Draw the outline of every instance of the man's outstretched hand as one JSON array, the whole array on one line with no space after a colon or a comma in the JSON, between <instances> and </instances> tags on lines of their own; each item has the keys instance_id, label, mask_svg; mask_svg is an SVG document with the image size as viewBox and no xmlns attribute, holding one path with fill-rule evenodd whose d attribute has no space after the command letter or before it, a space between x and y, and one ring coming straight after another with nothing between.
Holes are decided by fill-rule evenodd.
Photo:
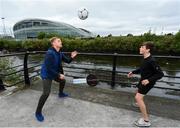
<instances>
[{"instance_id":1,"label":"man's outstretched hand","mask_svg":"<svg viewBox=\"0 0 180 128\"><path fill-rule=\"evenodd\" d=\"M128 76L128 78L132 77L133 75L132 71L131 73L130 71L127 76Z\"/></svg>"},{"instance_id":2,"label":"man's outstretched hand","mask_svg":"<svg viewBox=\"0 0 180 128\"><path fill-rule=\"evenodd\" d=\"M71 58L75 58L77 56L78 52L77 51L73 51L72 53L71 51Z\"/></svg>"}]
</instances>

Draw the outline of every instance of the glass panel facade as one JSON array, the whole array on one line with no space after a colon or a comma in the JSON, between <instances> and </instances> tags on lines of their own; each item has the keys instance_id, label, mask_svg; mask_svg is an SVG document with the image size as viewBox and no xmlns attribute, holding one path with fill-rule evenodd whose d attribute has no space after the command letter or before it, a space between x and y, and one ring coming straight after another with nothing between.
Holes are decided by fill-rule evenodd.
<instances>
[{"instance_id":1,"label":"glass panel facade","mask_svg":"<svg viewBox=\"0 0 180 128\"><path fill-rule=\"evenodd\" d=\"M67 24L63 23L54 22L43 20L39 20L34 19L30 20L26 20L19 22L18 23L14 25L13 29L14 33L16 39L22 39L33 38L37 38L38 34L38 33L42 32L49 33L56 33L62 36L66 36L81 37L93 37L93 34L88 31L84 31L83 29L79 29Z\"/></svg>"}]
</instances>

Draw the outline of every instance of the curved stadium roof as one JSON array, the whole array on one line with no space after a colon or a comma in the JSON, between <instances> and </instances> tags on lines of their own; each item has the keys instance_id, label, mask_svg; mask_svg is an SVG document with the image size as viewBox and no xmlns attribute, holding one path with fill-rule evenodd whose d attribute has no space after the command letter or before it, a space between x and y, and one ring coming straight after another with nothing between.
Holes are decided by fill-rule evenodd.
<instances>
[{"instance_id":1,"label":"curved stadium roof","mask_svg":"<svg viewBox=\"0 0 180 128\"><path fill-rule=\"evenodd\" d=\"M58 33L59 35L67 37L67 36L78 37L94 37L94 35L90 32L87 30L81 28L77 28L71 25L61 22L57 22L41 19L37 19L33 18L35 19L28 19L22 20L18 22L13 26L13 30L15 38L18 39L24 39L33 38L37 38L39 32L52 33Z\"/></svg>"}]
</instances>

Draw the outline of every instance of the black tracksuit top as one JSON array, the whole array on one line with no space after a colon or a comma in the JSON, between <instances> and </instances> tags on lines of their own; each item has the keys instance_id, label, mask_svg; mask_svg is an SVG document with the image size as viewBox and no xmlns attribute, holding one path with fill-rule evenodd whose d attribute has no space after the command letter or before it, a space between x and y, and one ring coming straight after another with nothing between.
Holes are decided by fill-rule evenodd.
<instances>
[{"instance_id":1,"label":"black tracksuit top","mask_svg":"<svg viewBox=\"0 0 180 128\"><path fill-rule=\"evenodd\" d=\"M150 56L144 59L143 60L142 64L141 64L140 68L137 69L131 72L134 74L140 74L141 76L140 83L143 80L147 79L149 80L149 84L155 84L157 80L162 78L164 75L164 74L161 69L160 67L152 56L150 54Z\"/></svg>"}]
</instances>

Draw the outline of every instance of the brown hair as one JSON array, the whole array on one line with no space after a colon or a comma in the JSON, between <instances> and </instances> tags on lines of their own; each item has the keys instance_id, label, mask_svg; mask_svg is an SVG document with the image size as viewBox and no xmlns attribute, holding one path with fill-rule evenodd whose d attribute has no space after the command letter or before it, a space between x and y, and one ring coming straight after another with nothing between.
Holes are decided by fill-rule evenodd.
<instances>
[{"instance_id":1,"label":"brown hair","mask_svg":"<svg viewBox=\"0 0 180 128\"><path fill-rule=\"evenodd\" d=\"M146 49L150 49L150 52L152 52L154 48L154 45L152 41L146 41L148 42L143 42L142 45L143 46L147 47L146 48Z\"/></svg>"}]
</instances>

